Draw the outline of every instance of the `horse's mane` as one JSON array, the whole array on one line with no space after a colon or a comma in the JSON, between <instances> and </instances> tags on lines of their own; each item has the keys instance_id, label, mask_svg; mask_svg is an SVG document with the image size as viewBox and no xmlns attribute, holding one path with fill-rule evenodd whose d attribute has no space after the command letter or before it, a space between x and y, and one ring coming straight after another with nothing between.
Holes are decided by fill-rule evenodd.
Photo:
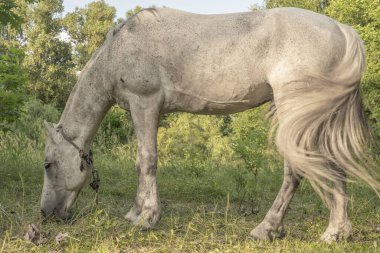
<instances>
[{"instance_id":1,"label":"horse's mane","mask_svg":"<svg viewBox=\"0 0 380 253\"><path fill-rule=\"evenodd\" d=\"M141 22L141 20L138 15L144 12L149 12L153 14L155 16L157 16L157 10L155 7L151 7L149 8L145 8L141 10L124 20L118 24L108 32L106 38L107 40L110 39L118 33L127 23L132 21L136 19L139 21L137 22Z\"/></svg>"},{"instance_id":2,"label":"horse's mane","mask_svg":"<svg viewBox=\"0 0 380 253\"><path fill-rule=\"evenodd\" d=\"M150 12L154 15L156 16L158 12L157 13L157 8L155 7L150 7L148 8L144 8L134 14L127 19L128 20L136 17L137 18L139 19L138 15L143 12Z\"/></svg>"}]
</instances>

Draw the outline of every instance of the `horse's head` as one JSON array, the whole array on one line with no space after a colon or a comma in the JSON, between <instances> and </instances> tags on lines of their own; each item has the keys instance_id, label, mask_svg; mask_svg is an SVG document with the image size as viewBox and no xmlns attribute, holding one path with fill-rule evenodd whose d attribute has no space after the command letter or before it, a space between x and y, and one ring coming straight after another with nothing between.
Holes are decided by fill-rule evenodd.
<instances>
[{"instance_id":1,"label":"horse's head","mask_svg":"<svg viewBox=\"0 0 380 253\"><path fill-rule=\"evenodd\" d=\"M53 124L45 122L45 126L47 134L47 141L45 149L44 182L41 200L41 211L44 216L48 216L53 214L60 218L65 219L68 217L68 211L74 202L79 193L83 187L90 179L92 170L90 164L86 158L76 145L66 139L61 128L53 125Z\"/></svg>"}]
</instances>

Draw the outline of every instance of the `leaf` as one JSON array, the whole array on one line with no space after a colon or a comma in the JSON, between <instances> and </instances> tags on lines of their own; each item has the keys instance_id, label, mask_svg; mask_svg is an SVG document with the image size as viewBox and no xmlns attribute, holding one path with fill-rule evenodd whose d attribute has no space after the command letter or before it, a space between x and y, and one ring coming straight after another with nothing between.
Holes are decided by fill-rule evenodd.
<instances>
[{"instance_id":1,"label":"leaf","mask_svg":"<svg viewBox=\"0 0 380 253\"><path fill-rule=\"evenodd\" d=\"M60 232L55 238L55 242L59 245L63 245L67 243L67 242L70 237L68 233L66 232L67 233L62 233Z\"/></svg>"},{"instance_id":2,"label":"leaf","mask_svg":"<svg viewBox=\"0 0 380 253\"><path fill-rule=\"evenodd\" d=\"M27 231L24 237L24 239L33 243L37 245L40 245L47 242L47 239L43 237L36 225L32 224L29 224L28 227Z\"/></svg>"}]
</instances>

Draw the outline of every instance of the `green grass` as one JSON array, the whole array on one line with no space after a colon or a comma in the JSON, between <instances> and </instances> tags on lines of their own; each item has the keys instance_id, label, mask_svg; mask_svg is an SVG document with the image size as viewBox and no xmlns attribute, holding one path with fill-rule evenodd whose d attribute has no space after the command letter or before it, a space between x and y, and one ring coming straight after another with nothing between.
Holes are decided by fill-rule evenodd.
<instances>
[{"instance_id":1,"label":"green grass","mask_svg":"<svg viewBox=\"0 0 380 253\"><path fill-rule=\"evenodd\" d=\"M282 169L259 171L257 177L245 170L239 171L235 168L214 168L211 164L202 169L191 170L187 165L160 168L158 173L159 187L162 204L162 216L156 227L149 231L143 231L132 226L123 217L131 206L136 189L136 176L132 162L95 152L95 164L101 175L100 205L94 205L94 193L88 186L81 194L73 209L73 217L67 221L42 220L39 213L39 201L43 179L43 151L27 146L7 144L0 149L0 252L202 252L380 252L380 234L375 232L376 225L380 223L380 200L370 189L359 184L349 184L351 200L349 210L354 229L353 239L349 241L330 245L319 242L319 238L327 225L328 213L317 196L306 182L302 184L291 205L285 220L287 235L284 239L271 242L259 242L247 240L247 235L261 220L272 203L281 184L282 178ZM38 246L22 239L31 223L37 225L47 242ZM56 245L55 238L59 232L68 232L70 237L65 245Z\"/></svg>"}]
</instances>

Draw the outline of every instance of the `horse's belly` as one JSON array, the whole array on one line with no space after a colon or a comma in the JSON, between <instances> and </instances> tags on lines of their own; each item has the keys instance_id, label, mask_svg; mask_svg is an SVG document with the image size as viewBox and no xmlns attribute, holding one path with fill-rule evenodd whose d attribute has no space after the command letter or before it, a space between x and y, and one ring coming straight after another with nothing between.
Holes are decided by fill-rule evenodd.
<instances>
[{"instance_id":1,"label":"horse's belly","mask_svg":"<svg viewBox=\"0 0 380 253\"><path fill-rule=\"evenodd\" d=\"M165 100L164 111L167 112L180 111L201 114L227 114L239 112L258 106L272 99L272 89L269 84L263 82L260 83L242 86L242 85L237 86L233 85L228 86L218 85L205 85L197 90L192 89L168 88L165 89Z\"/></svg>"}]
</instances>

